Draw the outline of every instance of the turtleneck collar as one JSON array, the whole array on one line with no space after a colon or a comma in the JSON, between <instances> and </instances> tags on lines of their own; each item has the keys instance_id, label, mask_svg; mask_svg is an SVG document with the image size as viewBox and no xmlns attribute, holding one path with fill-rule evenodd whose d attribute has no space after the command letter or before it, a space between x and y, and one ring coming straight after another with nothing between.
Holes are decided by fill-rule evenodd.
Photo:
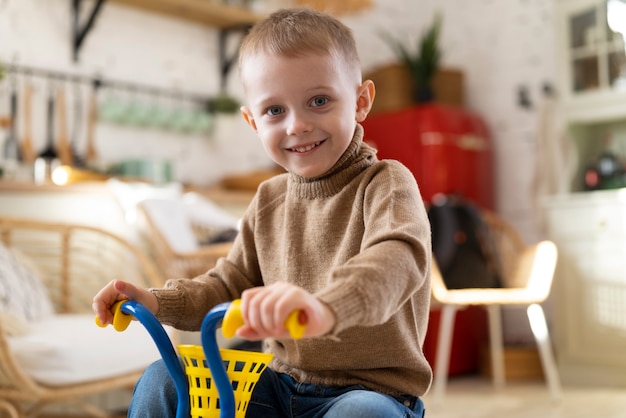
<instances>
[{"instance_id":1,"label":"turtleneck collar","mask_svg":"<svg viewBox=\"0 0 626 418\"><path fill-rule=\"evenodd\" d=\"M363 142L363 127L359 124L357 124L352 140L347 149L331 169L320 176L312 178L303 177L293 173L289 173L288 192L289 194L298 198L311 199L327 197L331 196L342 190L359 173L377 161L376 154L376 150Z\"/></svg>"}]
</instances>

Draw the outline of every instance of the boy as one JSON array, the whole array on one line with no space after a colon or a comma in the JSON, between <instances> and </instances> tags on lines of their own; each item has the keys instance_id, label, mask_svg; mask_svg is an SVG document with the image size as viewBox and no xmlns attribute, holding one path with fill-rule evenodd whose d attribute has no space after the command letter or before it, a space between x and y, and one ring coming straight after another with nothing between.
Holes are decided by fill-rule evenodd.
<instances>
[{"instance_id":1,"label":"boy","mask_svg":"<svg viewBox=\"0 0 626 418\"><path fill-rule=\"evenodd\" d=\"M264 341L264 349L275 354L271 367L262 375L253 392L247 417L422 417L424 409L420 397L428 390L433 375L421 350L429 313L431 244L429 222L415 180L409 171L396 161L379 161L374 150L363 142L362 122L369 112L375 92L373 82L361 80L360 64L351 30L329 16L306 9L279 10L253 28L240 47L239 69L248 105L241 108L244 119L256 133L270 157L288 171L261 184L242 221L241 229L228 257L219 261L215 268L194 279L169 280L163 289L142 290L120 280L110 283L94 297L94 309L103 323L111 323L110 307L117 299L130 298L145 304L163 322L184 330L198 330L204 316L213 305L241 297L246 325L237 332L241 338ZM137 384L129 416L174 416L176 398L162 363L154 363ZM291 341L283 325L289 313L297 309L304 312L308 321L304 340Z\"/></svg>"}]
</instances>

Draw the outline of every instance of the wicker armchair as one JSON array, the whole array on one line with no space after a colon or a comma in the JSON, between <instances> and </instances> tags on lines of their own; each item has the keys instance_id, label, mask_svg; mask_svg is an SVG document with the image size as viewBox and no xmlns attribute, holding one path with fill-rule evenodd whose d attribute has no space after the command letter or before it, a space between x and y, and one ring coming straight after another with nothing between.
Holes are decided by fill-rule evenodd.
<instances>
[{"instance_id":1,"label":"wicker armchair","mask_svg":"<svg viewBox=\"0 0 626 418\"><path fill-rule=\"evenodd\" d=\"M145 222L148 242L153 257L166 277L177 278L192 278L204 273L214 266L218 259L227 255L232 246L232 242L227 242L203 245L199 244L216 232L215 226L203 221L197 216L193 216L183 202L179 200L163 199L146 199L137 205L139 213L143 215Z\"/></svg>"},{"instance_id":2,"label":"wicker armchair","mask_svg":"<svg viewBox=\"0 0 626 418\"><path fill-rule=\"evenodd\" d=\"M541 305L549 296L557 260L557 249L553 242L543 241L527 246L514 228L492 212L483 211L483 216L492 234L498 254L500 271L503 282L503 288L487 288L447 289L438 266L433 259L432 278L433 305L441 305L442 311L435 362L435 376L433 388L435 402L443 403L446 386L454 322L456 311L465 306L485 306L488 314L493 381L496 387L503 386L505 378L502 327L500 307L504 305L515 305L527 307L527 314L539 352L545 376L551 393L554 399L559 399L561 395L561 387L543 309Z\"/></svg>"},{"instance_id":3,"label":"wicker armchair","mask_svg":"<svg viewBox=\"0 0 626 418\"><path fill-rule=\"evenodd\" d=\"M159 286L163 284L163 279L150 259L142 252L122 239L106 231L93 227L0 217L0 239L6 248L17 250L33 262L48 292L55 309L55 314L70 313L85 313L85 320L94 325L91 310L92 298L99 289L111 280L122 278L144 287ZM11 338L8 329L9 323L0 321L0 415L12 418L32 417L40 415L50 404L71 404L92 416L104 417L109 416L107 412L85 401L84 397L121 388L131 389L143 370L135 370L111 377L71 384L43 384L25 371L23 363L18 362L16 353L11 350ZM67 329L68 337L75 330Z\"/></svg>"}]
</instances>

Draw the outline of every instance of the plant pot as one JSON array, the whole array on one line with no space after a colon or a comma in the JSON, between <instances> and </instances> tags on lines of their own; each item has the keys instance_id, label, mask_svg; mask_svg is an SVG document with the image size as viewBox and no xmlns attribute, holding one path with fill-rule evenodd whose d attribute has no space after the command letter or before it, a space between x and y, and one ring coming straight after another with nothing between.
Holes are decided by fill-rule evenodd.
<instances>
[{"instance_id":1,"label":"plant pot","mask_svg":"<svg viewBox=\"0 0 626 418\"><path fill-rule=\"evenodd\" d=\"M372 107L371 114L392 111L409 107L419 102L416 98L417 92L415 92L413 79L404 65L396 63L380 67L369 73L364 75L364 79L371 79L376 85L376 96ZM463 74L459 69L438 69L433 80L432 87L433 101L442 104L463 107L464 103L464 83Z\"/></svg>"},{"instance_id":2,"label":"plant pot","mask_svg":"<svg viewBox=\"0 0 626 418\"><path fill-rule=\"evenodd\" d=\"M413 98L415 103L418 104L428 103L434 101L435 95L434 97L433 89L429 86L422 87L415 87L414 92Z\"/></svg>"}]
</instances>

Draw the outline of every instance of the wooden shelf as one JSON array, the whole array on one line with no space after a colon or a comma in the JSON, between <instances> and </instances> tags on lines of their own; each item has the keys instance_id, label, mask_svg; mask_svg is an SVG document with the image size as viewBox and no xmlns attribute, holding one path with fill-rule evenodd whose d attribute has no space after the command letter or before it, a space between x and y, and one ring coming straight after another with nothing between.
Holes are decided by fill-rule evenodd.
<instances>
[{"instance_id":1,"label":"wooden shelf","mask_svg":"<svg viewBox=\"0 0 626 418\"><path fill-rule=\"evenodd\" d=\"M237 27L253 25L264 17L260 15L241 7L228 6L208 0L109 0L113 3L141 9L148 11L167 15L223 29Z\"/></svg>"},{"instance_id":2,"label":"wooden shelf","mask_svg":"<svg viewBox=\"0 0 626 418\"><path fill-rule=\"evenodd\" d=\"M8 128L11 124L11 120L9 117L1 116L0 117L0 128Z\"/></svg>"}]
</instances>

